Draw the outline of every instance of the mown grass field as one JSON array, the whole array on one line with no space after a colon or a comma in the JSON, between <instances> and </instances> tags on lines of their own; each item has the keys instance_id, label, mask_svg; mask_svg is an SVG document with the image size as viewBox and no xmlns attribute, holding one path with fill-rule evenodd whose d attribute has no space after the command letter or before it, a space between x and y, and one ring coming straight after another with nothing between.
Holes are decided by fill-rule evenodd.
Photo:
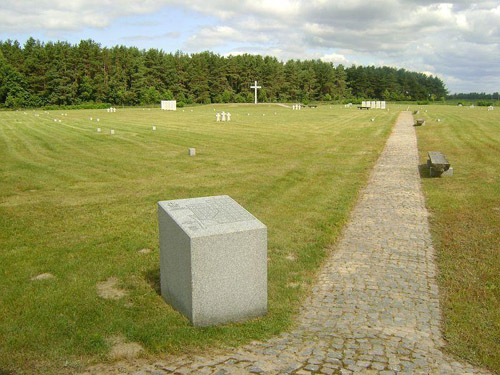
<instances>
[{"instance_id":1,"label":"mown grass field","mask_svg":"<svg viewBox=\"0 0 500 375\"><path fill-rule=\"evenodd\" d=\"M253 339L263 339L289 327L301 300L331 244L335 241L357 196L381 150L397 115L396 111L362 111L335 106L295 111L278 106L210 105L163 113L158 109L120 109L114 114L104 110L0 112L0 373L54 373L75 372L92 362L107 360L112 338L117 336L142 345L149 354L186 352L224 345L237 345ZM220 194L230 195L268 226L269 282L269 311L266 317L248 322L208 328L193 328L188 321L169 307L157 292L159 285L159 263L156 201ZM116 301L98 297L97 284L115 276L128 295ZM216 123L214 109L233 113L231 123ZM41 273L52 273L55 278L44 280L30 280ZM197 157L187 156L187 147L196 147ZM153 250L147 255L138 251L145 248Z\"/></svg>"},{"instance_id":2,"label":"mown grass field","mask_svg":"<svg viewBox=\"0 0 500 375\"><path fill-rule=\"evenodd\" d=\"M431 215L430 221L434 244L436 248L444 323L444 334L448 344L447 349L452 353L477 364L488 367L500 375L500 108L489 112L483 107L428 106L422 108L417 116L428 119L425 126L417 128L421 164L425 163L428 151L442 151L454 168L454 176L445 178L428 178L427 168L423 168L423 186Z\"/></svg>"}]
</instances>

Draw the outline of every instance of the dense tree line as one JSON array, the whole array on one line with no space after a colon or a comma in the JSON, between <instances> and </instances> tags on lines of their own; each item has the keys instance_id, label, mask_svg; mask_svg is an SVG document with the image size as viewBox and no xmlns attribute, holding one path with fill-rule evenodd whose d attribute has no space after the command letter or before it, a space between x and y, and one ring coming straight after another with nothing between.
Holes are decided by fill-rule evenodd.
<instances>
[{"instance_id":1,"label":"dense tree line","mask_svg":"<svg viewBox=\"0 0 500 375\"><path fill-rule=\"evenodd\" d=\"M492 100L496 101L500 100L500 94L497 92L491 94L487 94L483 92L479 93L475 92L470 92L472 93L460 93L452 94L447 96L447 99L454 100Z\"/></svg>"},{"instance_id":2,"label":"dense tree line","mask_svg":"<svg viewBox=\"0 0 500 375\"><path fill-rule=\"evenodd\" d=\"M77 46L64 42L42 42L30 38L23 46L15 40L0 41L0 104L9 107L56 105L72 105L86 103L109 103L117 105L133 105L158 103L162 99L174 99L184 103L253 102L253 91L250 86L256 78L263 87L259 92L259 102L270 102L373 99L392 100L434 100L444 98L447 92L443 82L439 78L409 71L387 67L359 66L346 67L318 60L292 60L281 62L273 57L246 54L226 57L209 52L186 54L181 52L169 53L155 49L143 50L133 47L118 46L106 48L91 40L83 40Z\"/></svg>"}]
</instances>

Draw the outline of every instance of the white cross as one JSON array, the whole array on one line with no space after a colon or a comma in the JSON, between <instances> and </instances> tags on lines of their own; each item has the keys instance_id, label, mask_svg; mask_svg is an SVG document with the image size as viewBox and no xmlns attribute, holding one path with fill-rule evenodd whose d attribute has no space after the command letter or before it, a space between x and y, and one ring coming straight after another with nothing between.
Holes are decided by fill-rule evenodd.
<instances>
[{"instance_id":1,"label":"white cross","mask_svg":"<svg viewBox=\"0 0 500 375\"><path fill-rule=\"evenodd\" d=\"M257 86L257 81L255 81L254 86L252 86L250 87L255 89L254 99L255 97L255 104L257 104L257 89L261 88L261 86Z\"/></svg>"}]
</instances>

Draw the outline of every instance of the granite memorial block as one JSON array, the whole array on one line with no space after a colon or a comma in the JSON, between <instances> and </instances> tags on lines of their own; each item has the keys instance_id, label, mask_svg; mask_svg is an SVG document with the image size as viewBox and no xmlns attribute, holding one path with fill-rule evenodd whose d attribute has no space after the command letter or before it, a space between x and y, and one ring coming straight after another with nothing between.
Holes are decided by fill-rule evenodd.
<instances>
[{"instance_id":1,"label":"granite memorial block","mask_svg":"<svg viewBox=\"0 0 500 375\"><path fill-rule=\"evenodd\" d=\"M196 149L194 148L188 148L188 152L189 156L195 156L196 154Z\"/></svg>"},{"instance_id":2,"label":"granite memorial block","mask_svg":"<svg viewBox=\"0 0 500 375\"><path fill-rule=\"evenodd\" d=\"M160 246L160 271L161 293L166 302L187 317L195 326L206 326L229 322L234 322L262 316L267 313L267 227L230 197L225 195L220 196L164 201L158 202L158 211Z\"/></svg>"}]
</instances>

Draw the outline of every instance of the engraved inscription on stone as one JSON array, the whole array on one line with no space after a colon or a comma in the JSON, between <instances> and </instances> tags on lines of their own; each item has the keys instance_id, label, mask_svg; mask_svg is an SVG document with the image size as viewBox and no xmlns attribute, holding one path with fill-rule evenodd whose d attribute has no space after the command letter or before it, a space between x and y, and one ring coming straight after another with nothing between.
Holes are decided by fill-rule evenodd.
<instances>
[{"instance_id":1,"label":"engraved inscription on stone","mask_svg":"<svg viewBox=\"0 0 500 375\"><path fill-rule=\"evenodd\" d=\"M196 218L205 225L209 226L212 225L230 223L244 221L255 220L255 218L240 206L231 200L222 198L217 199L213 199L202 203L188 204L187 208L191 210Z\"/></svg>"}]
</instances>

